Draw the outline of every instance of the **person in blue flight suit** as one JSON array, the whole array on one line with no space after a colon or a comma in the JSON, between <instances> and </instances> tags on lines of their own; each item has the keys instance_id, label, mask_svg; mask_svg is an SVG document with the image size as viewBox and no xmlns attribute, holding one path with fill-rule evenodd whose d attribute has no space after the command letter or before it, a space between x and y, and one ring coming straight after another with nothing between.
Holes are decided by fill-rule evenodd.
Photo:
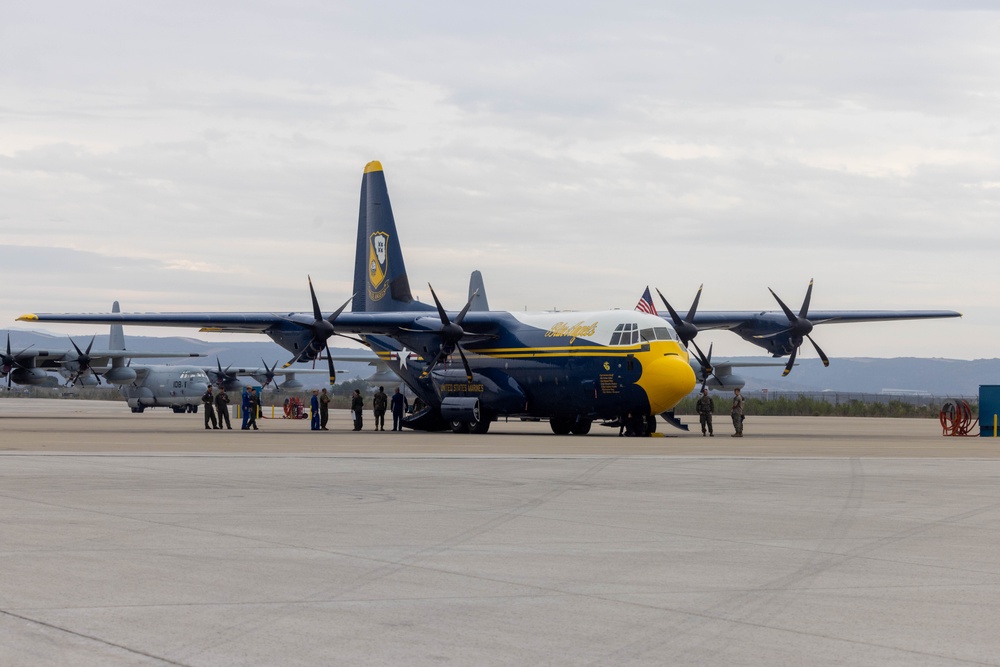
<instances>
[{"instance_id":1,"label":"person in blue flight suit","mask_svg":"<svg viewBox=\"0 0 1000 667\"><path fill-rule=\"evenodd\" d=\"M320 406L318 390L314 389L310 400L310 404L311 430L320 430Z\"/></svg>"},{"instance_id":2,"label":"person in blue flight suit","mask_svg":"<svg viewBox=\"0 0 1000 667\"><path fill-rule=\"evenodd\" d=\"M241 398L242 426L241 425L242 430L248 430L248 423L250 419L250 401L247 387L243 387Z\"/></svg>"},{"instance_id":3,"label":"person in blue flight suit","mask_svg":"<svg viewBox=\"0 0 1000 667\"><path fill-rule=\"evenodd\" d=\"M397 387L390 401L393 420L392 431L401 431L403 417L407 407L407 401L405 397L400 391L399 387Z\"/></svg>"}]
</instances>

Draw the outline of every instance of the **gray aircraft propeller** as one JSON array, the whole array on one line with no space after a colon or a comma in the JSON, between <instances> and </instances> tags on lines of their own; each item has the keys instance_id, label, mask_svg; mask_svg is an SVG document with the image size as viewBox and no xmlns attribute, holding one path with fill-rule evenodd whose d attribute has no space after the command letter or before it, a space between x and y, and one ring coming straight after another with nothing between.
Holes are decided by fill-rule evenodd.
<instances>
[{"instance_id":1,"label":"gray aircraft propeller","mask_svg":"<svg viewBox=\"0 0 1000 667\"><path fill-rule=\"evenodd\" d=\"M265 370L264 374L265 380L262 385L262 389L273 382L276 389L277 389L275 370L278 364L277 360L273 365L269 367L262 357L261 361Z\"/></svg>"},{"instance_id":2,"label":"gray aircraft propeller","mask_svg":"<svg viewBox=\"0 0 1000 667\"><path fill-rule=\"evenodd\" d=\"M33 343L16 354L12 355L9 332L7 336L6 350L5 354L0 355L0 371L7 379L8 390L11 388L12 378L13 371L19 368L26 368L18 362L18 357L22 355L33 346Z\"/></svg>"},{"instance_id":3,"label":"gray aircraft propeller","mask_svg":"<svg viewBox=\"0 0 1000 667\"><path fill-rule=\"evenodd\" d=\"M807 319L813 285L813 280L811 279L803 302L797 317L777 295L772 289L768 288L790 322L788 327L772 334L757 336L761 338L767 338L788 333L790 342L793 347L788 361L781 376L787 376L791 370L794 364L798 350L802 343L804 338L808 339L816 351L825 368L829 366L829 359L815 341L810 336L814 326L812 322Z\"/></svg>"},{"instance_id":4,"label":"gray aircraft propeller","mask_svg":"<svg viewBox=\"0 0 1000 667\"><path fill-rule=\"evenodd\" d=\"M232 364L228 365L225 370L222 369L221 362L217 356L217 365L218 373L216 382L220 388L224 388L226 384L231 383L239 378L236 374L230 374L229 371L232 367Z\"/></svg>"},{"instance_id":5,"label":"gray aircraft propeller","mask_svg":"<svg viewBox=\"0 0 1000 667\"><path fill-rule=\"evenodd\" d=\"M698 353L699 361L701 365L701 381L702 379L701 390L705 389L709 378L715 375L715 370L711 363L712 353L714 343L711 343L709 349L708 354L706 355L702 354L700 349L695 346Z\"/></svg>"},{"instance_id":6,"label":"gray aircraft propeller","mask_svg":"<svg viewBox=\"0 0 1000 667\"><path fill-rule=\"evenodd\" d=\"M77 367L76 374L69 380L69 384L75 385L78 379L88 370L90 370L100 385L100 375L91 368L92 359L90 353L96 337L95 335L87 346L85 351L80 348L71 337L70 340L78 356L74 359L62 361L59 363L76 363Z\"/></svg>"}]
</instances>

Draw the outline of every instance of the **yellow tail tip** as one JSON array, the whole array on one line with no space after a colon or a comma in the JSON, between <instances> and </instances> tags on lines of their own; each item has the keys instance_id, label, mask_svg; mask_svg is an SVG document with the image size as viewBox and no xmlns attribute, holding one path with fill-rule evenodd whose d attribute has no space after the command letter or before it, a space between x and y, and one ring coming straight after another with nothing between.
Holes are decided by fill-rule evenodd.
<instances>
[{"instance_id":1,"label":"yellow tail tip","mask_svg":"<svg viewBox=\"0 0 1000 667\"><path fill-rule=\"evenodd\" d=\"M365 166L364 173L366 174L372 172L379 172L383 171L383 167L379 161L371 161Z\"/></svg>"}]
</instances>

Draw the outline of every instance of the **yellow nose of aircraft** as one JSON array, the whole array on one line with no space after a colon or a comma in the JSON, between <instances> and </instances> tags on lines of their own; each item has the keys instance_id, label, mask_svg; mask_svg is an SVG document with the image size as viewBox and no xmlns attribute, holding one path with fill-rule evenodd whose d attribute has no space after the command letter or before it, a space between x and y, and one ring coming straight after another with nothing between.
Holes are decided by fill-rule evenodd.
<instances>
[{"instance_id":1,"label":"yellow nose of aircraft","mask_svg":"<svg viewBox=\"0 0 1000 667\"><path fill-rule=\"evenodd\" d=\"M642 375L637 383L646 392L652 414L657 414L671 409L693 390L696 384L696 378L694 372L686 359L677 355L666 355L643 364Z\"/></svg>"}]
</instances>

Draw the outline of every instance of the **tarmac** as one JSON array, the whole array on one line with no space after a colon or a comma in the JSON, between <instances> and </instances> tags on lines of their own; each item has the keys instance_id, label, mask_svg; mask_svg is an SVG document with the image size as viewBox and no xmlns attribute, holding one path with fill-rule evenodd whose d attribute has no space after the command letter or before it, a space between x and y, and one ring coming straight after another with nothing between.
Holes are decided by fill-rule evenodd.
<instances>
[{"instance_id":1,"label":"tarmac","mask_svg":"<svg viewBox=\"0 0 1000 667\"><path fill-rule=\"evenodd\" d=\"M378 431L351 432L347 411L332 411L331 431L311 432L303 420L263 419L256 431L204 431L201 416L158 411L132 415L122 403L2 398L0 413L0 664L7 665L716 665L1000 665L1000 439L943 437L936 420L747 417L745 438L732 438L728 415L716 417L717 437L673 431L667 437L618 438L616 429L594 428L589 436L554 436L545 422L496 423L487 436Z\"/></svg>"}]
</instances>

